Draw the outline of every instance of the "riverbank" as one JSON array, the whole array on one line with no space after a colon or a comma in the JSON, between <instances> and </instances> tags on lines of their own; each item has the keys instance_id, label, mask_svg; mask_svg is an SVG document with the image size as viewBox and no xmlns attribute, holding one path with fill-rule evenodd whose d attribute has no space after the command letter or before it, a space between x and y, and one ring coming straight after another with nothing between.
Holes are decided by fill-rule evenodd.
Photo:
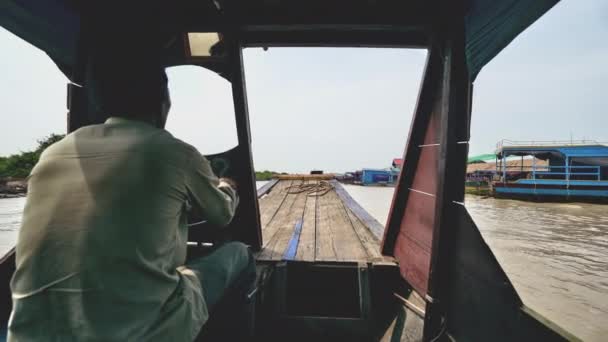
<instances>
[{"instance_id":1,"label":"riverbank","mask_svg":"<svg viewBox=\"0 0 608 342\"><path fill-rule=\"evenodd\" d=\"M12 198L25 197L27 190L27 181L22 179L14 180L16 179L0 179L0 199Z\"/></svg>"}]
</instances>

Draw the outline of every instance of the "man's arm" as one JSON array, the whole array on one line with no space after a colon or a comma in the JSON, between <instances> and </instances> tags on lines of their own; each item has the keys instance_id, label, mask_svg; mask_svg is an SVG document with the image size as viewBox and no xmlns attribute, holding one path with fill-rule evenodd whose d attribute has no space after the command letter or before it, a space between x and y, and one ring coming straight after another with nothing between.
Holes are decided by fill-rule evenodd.
<instances>
[{"instance_id":1,"label":"man's arm","mask_svg":"<svg viewBox=\"0 0 608 342\"><path fill-rule=\"evenodd\" d=\"M209 161L197 151L193 152L190 163L186 172L186 185L192 206L194 210L202 215L202 218L215 225L224 226L230 223L234 215L238 202L238 196L234 187L228 182L218 179L213 172Z\"/></svg>"}]
</instances>

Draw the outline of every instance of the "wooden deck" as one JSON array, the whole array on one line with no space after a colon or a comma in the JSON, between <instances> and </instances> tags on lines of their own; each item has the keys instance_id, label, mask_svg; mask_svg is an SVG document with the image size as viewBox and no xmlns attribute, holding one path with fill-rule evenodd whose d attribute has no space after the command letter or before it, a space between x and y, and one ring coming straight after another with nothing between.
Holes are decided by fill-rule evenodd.
<instances>
[{"instance_id":1,"label":"wooden deck","mask_svg":"<svg viewBox=\"0 0 608 342\"><path fill-rule=\"evenodd\" d=\"M265 189L261 189L261 197L259 201L264 248L257 255L257 259L263 261L271 261L290 260L315 262L322 261L364 262L387 261L380 253L379 243L383 227L360 207L346 192L338 182L310 179L288 179L275 181ZM303 186L324 186L325 191L312 194L303 190Z\"/></svg>"}]
</instances>

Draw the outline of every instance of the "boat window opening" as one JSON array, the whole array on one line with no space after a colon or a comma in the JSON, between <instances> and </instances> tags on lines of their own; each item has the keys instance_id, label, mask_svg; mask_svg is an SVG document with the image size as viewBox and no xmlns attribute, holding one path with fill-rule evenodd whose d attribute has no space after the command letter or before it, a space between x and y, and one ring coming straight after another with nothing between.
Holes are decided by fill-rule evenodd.
<instances>
[{"instance_id":1,"label":"boat window opening","mask_svg":"<svg viewBox=\"0 0 608 342\"><path fill-rule=\"evenodd\" d=\"M169 89L172 105L167 120L166 129L176 137L194 146L204 155L214 154L224 152L233 148L238 144L231 85L228 81L213 72L198 66L189 66L168 67L167 72L169 83Z\"/></svg>"},{"instance_id":2,"label":"boat window opening","mask_svg":"<svg viewBox=\"0 0 608 342\"><path fill-rule=\"evenodd\" d=\"M208 57L213 55L213 50L214 46L220 42L220 37L219 33L215 32L188 32L187 35L187 39L190 55L190 56L195 57Z\"/></svg>"},{"instance_id":3,"label":"boat window opening","mask_svg":"<svg viewBox=\"0 0 608 342\"><path fill-rule=\"evenodd\" d=\"M392 184L396 182L425 65L427 50L417 49L355 48L301 48L249 48L244 50L244 61L248 98L254 165L257 171L264 171L308 174L313 170L321 170L326 173L336 173L349 179L344 183L360 182L364 175L367 187L346 184L349 194L373 215L383 226L386 222L394 188Z\"/></svg>"},{"instance_id":4,"label":"boat window opening","mask_svg":"<svg viewBox=\"0 0 608 342\"><path fill-rule=\"evenodd\" d=\"M598 56L606 56L608 45L607 40L599 40L593 49L588 49L589 42L581 39L583 28L599 38L608 35L605 13L577 2L562 2L516 40L483 69L476 80L472 101L471 141L466 183L466 207L526 306L533 309L583 340L602 340L606 333L608 302L598 298L606 298L608 269L605 244L599 243L607 234L606 205L597 203L608 200L608 144L605 85L608 80L605 63L596 63ZM570 25L563 26L564 16L570 13L577 13ZM556 41L550 37L562 37Z\"/></svg>"},{"instance_id":5,"label":"boat window opening","mask_svg":"<svg viewBox=\"0 0 608 342\"><path fill-rule=\"evenodd\" d=\"M8 156L35 149L38 141L52 134L66 134L66 84L68 80L48 57L45 53L1 27L0 28L0 45L2 49L0 56L0 66L2 66L2 76L0 82L0 95L3 111L0 117L0 126L2 130L0 148L0 156Z\"/></svg>"}]
</instances>

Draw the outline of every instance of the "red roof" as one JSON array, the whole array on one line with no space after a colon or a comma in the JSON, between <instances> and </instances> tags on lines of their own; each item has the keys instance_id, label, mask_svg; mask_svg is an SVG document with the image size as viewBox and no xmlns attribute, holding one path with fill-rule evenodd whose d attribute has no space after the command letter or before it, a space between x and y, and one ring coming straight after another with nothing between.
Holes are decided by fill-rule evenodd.
<instances>
[{"instance_id":1,"label":"red roof","mask_svg":"<svg viewBox=\"0 0 608 342\"><path fill-rule=\"evenodd\" d=\"M403 161L402 158L396 158L394 159L393 160L393 165L396 166L401 166Z\"/></svg>"}]
</instances>

